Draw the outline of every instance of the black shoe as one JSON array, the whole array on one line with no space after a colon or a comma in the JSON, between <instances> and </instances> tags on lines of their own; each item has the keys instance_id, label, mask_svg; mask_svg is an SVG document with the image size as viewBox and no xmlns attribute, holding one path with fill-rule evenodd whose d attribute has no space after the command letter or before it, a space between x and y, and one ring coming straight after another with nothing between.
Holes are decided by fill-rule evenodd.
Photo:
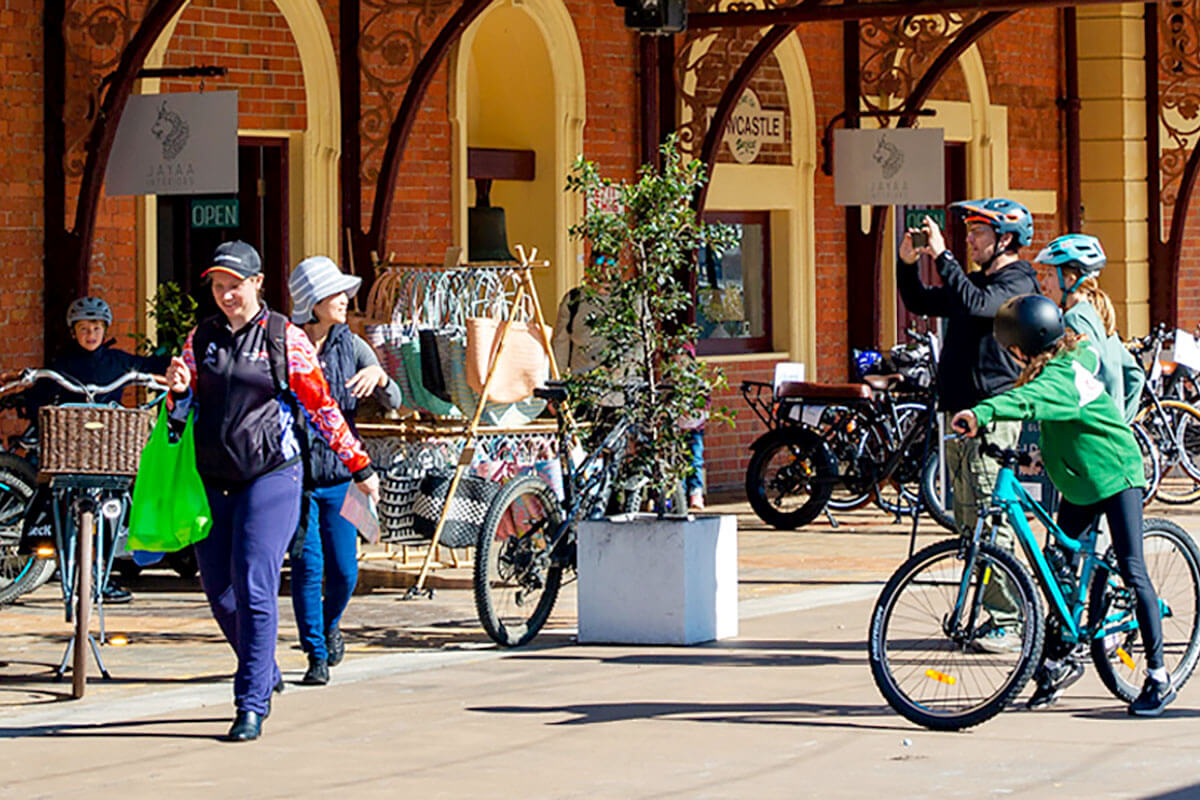
<instances>
[{"instance_id":1,"label":"black shoe","mask_svg":"<svg viewBox=\"0 0 1200 800\"><path fill-rule=\"evenodd\" d=\"M232 742L249 741L257 739L261 735L262 723L265 717L255 712L238 710L234 722L225 739Z\"/></svg>"},{"instance_id":2,"label":"black shoe","mask_svg":"<svg viewBox=\"0 0 1200 800\"><path fill-rule=\"evenodd\" d=\"M285 689L285 684L282 675L277 681L273 687L273 693L278 694L282 694Z\"/></svg>"},{"instance_id":3,"label":"black shoe","mask_svg":"<svg viewBox=\"0 0 1200 800\"><path fill-rule=\"evenodd\" d=\"M1133 716L1153 717L1162 714L1166 706L1175 699L1177 693L1170 681L1160 682L1148 676L1140 694L1128 707L1128 713Z\"/></svg>"},{"instance_id":4,"label":"black shoe","mask_svg":"<svg viewBox=\"0 0 1200 800\"><path fill-rule=\"evenodd\" d=\"M1058 663L1049 662L1038 671L1036 690L1027 703L1027 708L1034 709L1048 707L1057 701L1064 690L1077 681L1085 672L1083 664L1074 658L1068 658Z\"/></svg>"},{"instance_id":5,"label":"black shoe","mask_svg":"<svg viewBox=\"0 0 1200 800\"><path fill-rule=\"evenodd\" d=\"M111 580L104 585L101 591L104 603L109 604L123 604L132 601L132 594L128 591L121 588Z\"/></svg>"},{"instance_id":6,"label":"black shoe","mask_svg":"<svg viewBox=\"0 0 1200 800\"><path fill-rule=\"evenodd\" d=\"M337 665L343 660L345 651L344 638L339 628L335 626L326 631L327 662L328 666L332 667Z\"/></svg>"},{"instance_id":7,"label":"black shoe","mask_svg":"<svg viewBox=\"0 0 1200 800\"><path fill-rule=\"evenodd\" d=\"M310 655L308 668L300 683L303 685L326 685L329 681L329 673L327 661L317 656Z\"/></svg>"}]
</instances>

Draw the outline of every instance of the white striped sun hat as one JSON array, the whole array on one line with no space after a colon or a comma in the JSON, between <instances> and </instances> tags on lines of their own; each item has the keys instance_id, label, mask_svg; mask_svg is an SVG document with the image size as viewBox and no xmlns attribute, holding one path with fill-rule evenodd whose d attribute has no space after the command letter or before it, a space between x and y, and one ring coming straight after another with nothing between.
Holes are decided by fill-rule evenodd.
<instances>
[{"instance_id":1,"label":"white striped sun hat","mask_svg":"<svg viewBox=\"0 0 1200 800\"><path fill-rule=\"evenodd\" d=\"M313 256L303 260L295 267L289 279L289 291L291 296L293 309L291 319L294 324L302 325L311 321L313 307L325 299L338 293L345 292L349 297L353 297L361 286L362 278L343 274L332 260L325 256Z\"/></svg>"}]
</instances>

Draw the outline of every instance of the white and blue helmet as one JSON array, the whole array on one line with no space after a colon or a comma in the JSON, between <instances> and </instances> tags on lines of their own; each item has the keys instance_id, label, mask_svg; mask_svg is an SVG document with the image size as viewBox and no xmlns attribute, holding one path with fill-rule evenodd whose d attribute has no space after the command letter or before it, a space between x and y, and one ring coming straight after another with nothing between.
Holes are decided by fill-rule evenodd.
<instances>
[{"instance_id":1,"label":"white and blue helmet","mask_svg":"<svg viewBox=\"0 0 1200 800\"><path fill-rule=\"evenodd\" d=\"M1084 234L1073 233L1061 236L1055 239L1039 252L1035 259L1037 263L1045 264L1056 268L1064 299L1078 288L1081 283L1088 278L1098 275L1106 263L1106 256L1100 242L1096 237ZM1067 287L1063 273L1063 268L1073 268L1081 274L1072 286Z\"/></svg>"}]
</instances>

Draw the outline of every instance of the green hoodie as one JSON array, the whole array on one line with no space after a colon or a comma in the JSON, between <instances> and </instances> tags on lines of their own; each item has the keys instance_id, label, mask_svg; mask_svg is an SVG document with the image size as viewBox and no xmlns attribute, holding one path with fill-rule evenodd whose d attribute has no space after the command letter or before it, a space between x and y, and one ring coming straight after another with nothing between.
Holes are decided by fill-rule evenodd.
<instances>
[{"instance_id":1,"label":"green hoodie","mask_svg":"<svg viewBox=\"0 0 1200 800\"><path fill-rule=\"evenodd\" d=\"M1095 375L1099 360L1088 341L1081 341L1078 346L1051 359L1035 379L1024 385L982 402L972 409L981 427L995 420L1038 420L1041 424L1042 458L1051 480L1067 500L1076 505L1091 505L1129 488L1146 486L1140 450L1123 416Z\"/></svg>"}]
</instances>

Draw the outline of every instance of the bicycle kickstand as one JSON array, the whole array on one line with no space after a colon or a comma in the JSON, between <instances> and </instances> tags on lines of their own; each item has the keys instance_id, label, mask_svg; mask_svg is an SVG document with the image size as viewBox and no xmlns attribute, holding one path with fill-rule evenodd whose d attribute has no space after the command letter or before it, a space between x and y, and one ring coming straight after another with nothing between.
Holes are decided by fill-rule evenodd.
<instances>
[{"instance_id":1,"label":"bicycle kickstand","mask_svg":"<svg viewBox=\"0 0 1200 800\"><path fill-rule=\"evenodd\" d=\"M833 515L828 505L825 505L824 512L831 526L835 530L839 528L839 523Z\"/></svg>"}]
</instances>

